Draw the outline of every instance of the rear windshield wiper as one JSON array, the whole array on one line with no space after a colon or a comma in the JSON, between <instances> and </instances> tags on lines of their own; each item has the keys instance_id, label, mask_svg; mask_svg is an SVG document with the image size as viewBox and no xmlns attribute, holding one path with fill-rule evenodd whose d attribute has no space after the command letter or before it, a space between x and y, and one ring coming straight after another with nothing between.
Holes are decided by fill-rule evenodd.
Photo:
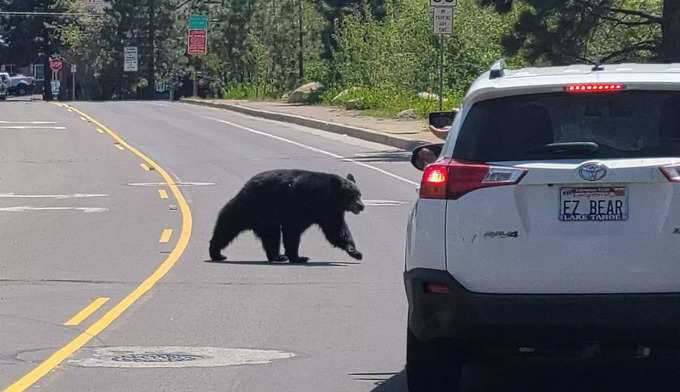
<instances>
[{"instance_id":1,"label":"rear windshield wiper","mask_svg":"<svg viewBox=\"0 0 680 392\"><path fill-rule=\"evenodd\" d=\"M574 153L580 153L591 154L597 152L600 147L597 143L591 142L563 142L561 143L551 143L538 147L530 149L525 152L530 154L547 153L563 154Z\"/></svg>"}]
</instances>

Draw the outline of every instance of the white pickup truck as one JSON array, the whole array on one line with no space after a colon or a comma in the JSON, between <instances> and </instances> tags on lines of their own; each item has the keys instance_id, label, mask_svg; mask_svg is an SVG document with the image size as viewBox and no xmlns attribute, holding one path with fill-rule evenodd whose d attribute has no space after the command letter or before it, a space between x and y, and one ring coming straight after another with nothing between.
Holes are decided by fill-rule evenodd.
<instances>
[{"instance_id":1,"label":"white pickup truck","mask_svg":"<svg viewBox=\"0 0 680 392\"><path fill-rule=\"evenodd\" d=\"M1 72L0 77L8 84L7 89L8 89L7 94L19 96L23 96L32 93L34 88L34 78L32 77L19 74L13 76L5 72Z\"/></svg>"}]
</instances>

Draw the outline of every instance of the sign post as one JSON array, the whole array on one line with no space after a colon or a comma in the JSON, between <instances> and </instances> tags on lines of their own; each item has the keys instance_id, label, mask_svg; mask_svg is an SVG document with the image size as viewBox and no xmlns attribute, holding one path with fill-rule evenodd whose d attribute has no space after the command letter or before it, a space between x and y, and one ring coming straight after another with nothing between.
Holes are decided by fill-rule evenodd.
<instances>
[{"instance_id":1,"label":"sign post","mask_svg":"<svg viewBox=\"0 0 680 392\"><path fill-rule=\"evenodd\" d=\"M443 103L443 73L444 51L444 37L453 34L453 19L454 9L457 5L457 0L430 0L430 5L434 7L433 20L433 33L439 35L439 52L439 111L442 111Z\"/></svg>"},{"instance_id":2,"label":"sign post","mask_svg":"<svg viewBox=\"0 0 680 392\"><path fill-rule=\"evenodd\" d=\"M135 45L130 47L124 47L124 72L138 72L138 49Z\"/></svg>"},{"instance_id":3,"label":"sign post","mask_svg":"<svg viewBox=\"0 0 680 392\"><path fill-rule=\"evenodd\" d=\"M52 71L51 89L52 93L53 99L58 100L59 93L60 87L60 83L58 75L59 71L63 68L63 62L61 58L58 54L53 54L49 59L49 64Z\"/></svg>"},{"instance_id":4,"label":"sign post","mask_svg":"<svg viewBox=\"0 0 680 392\"><path fill-rule=\"evenodd\" d=\"M189 55L207 55L207 33L208 15L191 15L189 20L187 46ZM197 96L197 70L193 69L193 96Z\"/></svg>"},{"instance_id":5,"label":"sign post","mask_svg":"<svg viewBox=\"0 0 680 392\"><path fill-rule=\"evenodd\" d=\"M76 97L76 75L77 69L76 64L72 64L71 66L72 84L72 101L75 101Z\"/></svg>"}]
</instances>

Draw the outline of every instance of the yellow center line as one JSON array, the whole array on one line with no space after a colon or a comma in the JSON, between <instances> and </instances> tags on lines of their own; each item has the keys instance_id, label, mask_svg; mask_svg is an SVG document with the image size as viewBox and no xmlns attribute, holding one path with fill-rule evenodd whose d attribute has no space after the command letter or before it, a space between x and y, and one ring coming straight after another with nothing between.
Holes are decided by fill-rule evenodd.
<instances>
[{"instance_id":1,"label":"yellow center line","mask_svg":"<svg viewBox=\"0 0 680 392\"><path fill-rule=\"evenodd\" d=\"M157 191L159 192L159 194L161 199L167 199L168 197L168 195L166 191L162 189Z\"/></svg>"},{"instance_id":2,"label":"yellow center line","mask_svg":"<svg viewBox=\"0 0 680 392\"><path fill-rule=\"evenodd\" d=\"M161 243L167 243L169 240L172 234L172 229L165 229L162 233L162 234L159 241Z\"/></svg>"},{"instance_id":3,"label":"yellow center line","mask_svg":"<svg viewBox=\"0 0 680 392\"><path fill-rule=\"evenodd\" d=\"M78 325L98 309L111 298L102 297L95 300L89 305L83 309L64 324L66 326L73 326Z\"/></svg>"},{"instance_id":4,"label":"yellow center line","mask_svg":"<svg viewBox=\"0 0 680 392\"><path fill-rule=\"evenodd\" d=\"M96 128L97 131L102 134L105 132L99 128Z\"/></svg>"},{"instance_id":5,"label":"yellow center line","mask_svg":"<svg viewBox=\"0 0 680 392\"><path fill-rule=\"evenodd\" d=\"M114 144L115 147L120 150L124 150L124 147L119 144Z\"/></svg>"},{"instance_id":6,"label":"yellow center line","mask_svg":"<svg viewBox=\"0 0 680 392\"><path fill-rule=\"evenodd\" d=\"M114 132L99 122L78 110L68 105L62 107L70 108L81 115L86 117L105 131L118 142L156 169L166 182L177 201L181 211L182 219L182 229L176 245L168 256L158 269L129 294L104 315L69 343L57 351L30 372L4 390L4 392L19 392L24 391L90 341L114 321L144 294L149 290L173 267L188 245L191 235L193 222L190 208L183 195L170 175L157 164L138 150L130 145Z\"/></svg>"},{"instance_id":7,"label":"yellow center line","mask_svg":"<svg viewBox=\"0 0 680 392\"><path fill-rule=\"evenodd\" d=\"M154 170L154 169L146 164L142 163L139 165L146 171L150 171Z\"/></svg>"}]
</instances>

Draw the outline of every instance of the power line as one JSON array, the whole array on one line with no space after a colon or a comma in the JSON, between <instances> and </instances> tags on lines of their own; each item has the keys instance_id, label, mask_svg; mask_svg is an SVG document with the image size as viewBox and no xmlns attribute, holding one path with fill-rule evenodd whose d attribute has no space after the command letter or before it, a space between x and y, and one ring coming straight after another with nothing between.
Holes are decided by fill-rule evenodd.
<instances>
[{"instance_id":1,"label":"power line","mask_svg":"<svg viewBox=\"0 0 680 392\"><path fill-rule=\"evenodd\" d=\"M15 16L38 16L67 17L76 17L85 16L100 17L104 14L81 12L31 12L9 11L0 11L0 15Z\"/></svg>"}]
</instances>

